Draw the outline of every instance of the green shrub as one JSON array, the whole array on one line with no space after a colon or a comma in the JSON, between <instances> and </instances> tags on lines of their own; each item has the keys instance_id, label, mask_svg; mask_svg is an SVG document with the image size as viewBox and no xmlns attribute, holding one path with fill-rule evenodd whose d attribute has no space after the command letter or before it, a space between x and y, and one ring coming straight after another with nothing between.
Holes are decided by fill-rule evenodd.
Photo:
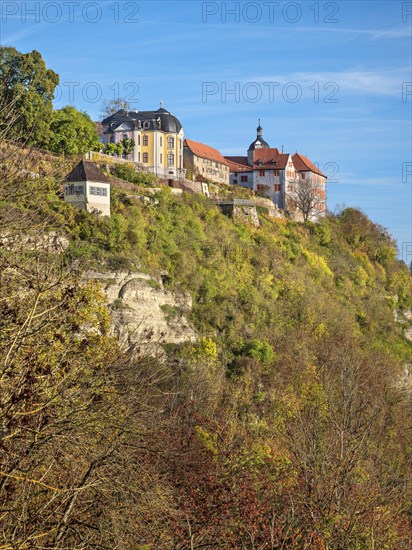
<instances>
[{"instance_id":1,"label":"green shrub","mask_svg":"<svg viewBox=\"0 0 412 550\"><path fill-rule=\"evenodd\" d=\"M138 171L133 163L129 163L119 162L111 166L111 171L113 175L131 183L138 185L154 185L157 181L157 177L153 174L148 172Z\"/></svg>"},{"instance_id":2,"label":"green shrub","mask_svg":"<svg viewBox=\"0 0 412 550\"><path fill-rule=\"evenodd\" d=\"M150 280L145 280L145 281L148 285L149 286L154 289L161 289L161 284L157 281L153 279L148 279Z\"/></svg>"},{"instance_id":3,"label":"green shrub","mask_svg":"<svg viewBox=\"0 0 412 550\"><path fill-rule=\"evenodd\" d=\"M269 343L261 341L257 339L253 339L248 342L243 346L242 350L242 354L247 356L252 357L259 362L266 365L273 363L276 359L276 355L273 349Z\"/></svg>"},{"instance_id":4,"label":"green shrub","mask_svg":"<svg viewBox=\"0 0 412 550\"><path fill-rule=\"evenodd\" d=\"M108 261L108 266L111 271L132 271L136 268L135 267L132 261L127 257L117 256L118 257L109 258Z\"/></svg>"},{"instance_id":5,"label":"green shrub","mask_svg":"<svg viewBox=\"0 0 412 550\"><path fill-rule=\"evenodd\" d=\"M160 306L164 314L166 321L170 321L174 319L182 317L183 312L182 311L180 307L176 306L172 306L168 304L164 304Z\"/></svg>"},{"instance_id":6,"label":"green shrub","mask_svg":"<svg viewBox=\"0 0 412 550\"><path fill-rule=\"evenodd\" d=\"M116 311L117 310L119 310L130 309L128 305L124 302L122 298L116 298L111 305L111 308Z\"/></svg>"}]
</instances>

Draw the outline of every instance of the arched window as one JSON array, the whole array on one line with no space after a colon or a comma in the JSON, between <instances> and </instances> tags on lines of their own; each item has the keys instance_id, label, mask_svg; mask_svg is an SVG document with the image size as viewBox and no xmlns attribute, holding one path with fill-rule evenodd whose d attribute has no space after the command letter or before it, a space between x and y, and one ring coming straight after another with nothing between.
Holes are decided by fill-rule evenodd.
<instances>
[{"instance_id":1,"label":"arched window","mask_svg":"<svg viewBox=\"0 0 412 550\"><path fill-rule=\"evenodd\" d=\"M168 156L168 166L174 166L174 155L173 153L169 153Z\"/></svg>"},{"instance_id":2,"label":"arched window","mask_svg":"<svg viewBox=\"0 0 412 550\"><path fill-rule=\"evenodd\" d=\"M143 146L148 146L149 138L147 135L144 135L143 138Z\"/></svg>"},{"instance_id":3,"label":"arched window","mask_svg":"<svg viewBox=\"0 0 412 550\"><path fill-rule=\"evenodd\" d=\"M174 137L168 137L167 144L169 149L170 148L174 148Z\"/></svg>"}]
</instances>

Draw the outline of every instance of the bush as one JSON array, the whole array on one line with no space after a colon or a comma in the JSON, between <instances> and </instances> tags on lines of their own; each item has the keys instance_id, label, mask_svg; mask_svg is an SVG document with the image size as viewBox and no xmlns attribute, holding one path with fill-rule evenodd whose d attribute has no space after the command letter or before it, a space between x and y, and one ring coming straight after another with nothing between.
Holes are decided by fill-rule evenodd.
<instances>
[{"instance_id":1,"label":"bush","mask_svg":"<svg viewBox=\"0 0 412 550\"><path fill-rule=\"evenodd\" d=\"M248 342L243 346L242 350L242 354L253 358L259 362L266 365L273 363L276 359L276 355L272 347L267 342L263 342L257 339L253 339Z\"/></svg>"},{"instance_id":2,"label":"bush","mask_svg":"<svg viewBox=\"0 0 412 550\"><path fill-rule=\"evenodd\" d=\"M135 165L131 163L115 163L111 168L112 174L124 180L134 184L141 185L153 185L157 182L157 178L154 174L146 172L137 171Z\"/></svg>"},{"instance_id":3,"label":"bush","mask_svg":"<svg viewBox=\"0 0 412 550\"><path fill-rule=\"evenodd\" d=\"M172 306L168 304L164 304L160 306L164 314L166 321L169 321L182 317L183 313L180 307L176 306Z\"/></svg>"},{"instance_id":4,"label":"bush","mask_svg":"<svg viewBox=\"0 0 412 550\"><path fill-rule=\"evenodd\" d=\"M108 266L110 270L115 272L118 271L133 271L134 267L133 263L129 258L125 257L117 256L119 257L111 258L108 261Z\"/></svg>"}]
</instances>

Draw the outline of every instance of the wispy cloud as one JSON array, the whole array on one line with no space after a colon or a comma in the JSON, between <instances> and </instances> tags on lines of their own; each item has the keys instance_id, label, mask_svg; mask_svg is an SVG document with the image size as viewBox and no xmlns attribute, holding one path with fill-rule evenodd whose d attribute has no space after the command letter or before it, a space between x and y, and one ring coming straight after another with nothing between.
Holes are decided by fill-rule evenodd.
<instances>
[{"instance_id":1,"label":"wispy cloud","mask_svg":"<svg viewBox=\"0 0 412 550\"><path fill-rule=\"evenodd\" d=\"M356 37L362 36L371 40L408 38L411 37L412 31L411 27L407 25L401 27L383 28L344 28L337 25L324 25L320 27L312 25L291 25L287 27L280 25L261 25L258 27L254 27L246 23L242 25L231 23L208 23L204 25L209 28L213 27L216 30L224 28L226 34L232 31L237 33L246 34L250 37L254 35L263 38L269 34L273 37L274 32L280 33L285 32L289 34L294 33L316 33L318 38L325 33L333 33Z\"/></svg>"},{"instance_id":2,"label":"wispy cloud","mask_svg":"<svg viewBox=\"0 0 412 550\"><path fill-rule=\"evenodd\" d=\"M34 34L43 32L48 25L48 23L43 22L41 23L36 23L32 25L24 27L20 30L1 38L1 45L13 45L18 42L25 39L25 38Z\"/></svg>"},{"instance_id":3,"label":"wispy cloud","mask_svg":"<svg viewBox=\"0 0 412 550\"><path fill-rule=\"evenodd\" d=\"M345 33L345 34L362 35L367 36L374 40L382 38L401 38L410 37L412 33L412 29L408 26L403 27L394 28L386 29L357 29L351 28L329 27L322 29L330 32Z\"/></svg>"},{"instance_id":4,"label":"wispy cloud","mask_svg":"<svg viewBox=\"0 0 412 550\"><path fill-rule=\"evenodd\" d=\"M296 72L280 74L270 74L262 76L250 76L241 78L243 82L251 81L264 83L265 82L277 82L284 84L295 82L302 86L303 85L311 86L315 83L322 85L333 83L339 85L339 90L353 94L366 93L372 95L394 96L401 97L402 91L402 83L410 81L410 68L405 67L391 70L381 71L370 71L359 68L355 68L341 71L332 71Z\"/></svg>"}]
</instances>

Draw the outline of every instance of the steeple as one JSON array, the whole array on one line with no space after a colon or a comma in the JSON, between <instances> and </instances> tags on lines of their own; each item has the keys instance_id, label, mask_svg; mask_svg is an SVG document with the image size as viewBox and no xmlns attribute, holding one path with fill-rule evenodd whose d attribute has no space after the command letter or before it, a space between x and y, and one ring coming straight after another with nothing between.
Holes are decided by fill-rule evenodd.
<instances>
[{"instance_id":1,"label":"steeple","mask_svg":"<svg viewBox=\"0 0 412 550\"><path fill-rule=\"evenodd\" d=\"M257 135L258 139L259 138L263 136L263 128L261 126L260 121L260 117L258 120Z\"/></svg>"},{"instance_id":2,"label":"steeple","mask_svg":"<svg viewBox=\"0 0 412 550\"><path fill-rule=\"evenodd\" d=\"M261 126L260 119L258 119L257 136L255 140L250 145L248 151L248 161L249 165L253 164L254 157L254 153L255 149L265 148L269 148L270 147L268 143L263 139L263 129Z\"/></svg>"}]
</instances>

